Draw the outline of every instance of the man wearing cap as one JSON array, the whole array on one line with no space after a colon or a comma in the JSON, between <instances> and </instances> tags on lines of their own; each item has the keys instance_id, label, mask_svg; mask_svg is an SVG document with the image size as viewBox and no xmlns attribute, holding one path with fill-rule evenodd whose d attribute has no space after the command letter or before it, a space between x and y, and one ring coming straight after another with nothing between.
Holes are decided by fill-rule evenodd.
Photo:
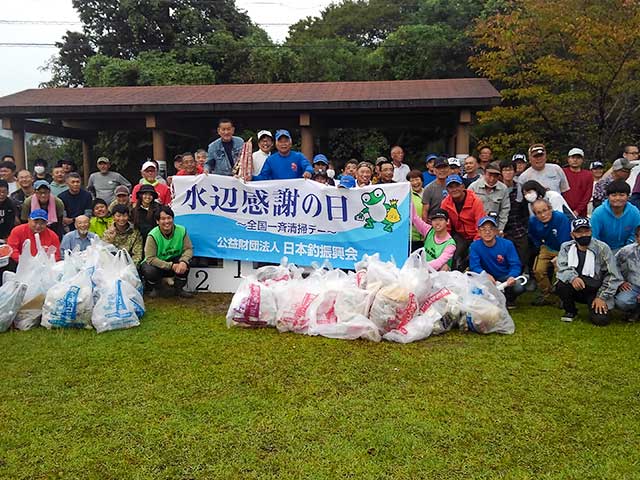
<instances>
[{"instance_id":1,"label":"man wearing cap","mask_svg":"<svg viewBox=\"0 0 640 480\"><path fill-rule=\"evenodd\" d=\"M64 217L64 204L60 199L51 194L49 184L44 180L39 180L34 183L34 194L26 198L21 210L20 218L22 222L27 222L29 218L30 213L38 209L44 209L47 213L47 225L53 231L62 239L64 232L62 225L62 221Z\"/></svg>"},{"instance_id":2,"label":"man wearing cap","mask_svg":"<svg viewBox=\"0 0 640 480\"><path fill-rule=\"evenodd\" d=\"M318 154L313 157L314 180L316 179L316 175L322 174L326 177L326 181L323 180L322 183L328 184L334 186L335 186L335 182L328 176L328 172L329 162L327 158L324 154Z\"/></svg>"},{"instance_id":3,"label":"man wearing cap","mask_svg":"<svg viewBox=\"0 0 640 480\"><path fill-rule=\"evenodd\" d=\"M219 120L217 130L219 137L208 146L207 161L205 165L205 170L210 173L229 176L233 175L233 168L241 153L244 143L243 139L234 135L235 131L235 126L231 120L225 118Z\"/></svg>"},{"instance_id":4,"label":"man wearing cap","mask_svg":"<svg viewBox=\"0 0 640 480\"><path fill-rule=\"evenodd\" d=\"M349 175L342 175L340 178L338 188L344 188L348 189L355 188L356 184L356 180L353 176Z\"/></svg>"},{"instance_id":5,"label":"man wearing cap","mask_svg":"<svg viewBox=\"0 0 640 480\"><path fill-rule=\"evenodd\" d=\"M529 149L529 159L531 166L519 176L518 181L522 184L530 180L535 180L548 190L554 191L561 194L570 188L564 172L559 165L547 163L546 150L544 144L532 144Z\"/></svg>"},{"instance_id":6,"label":"man wearing cap","mask_svg":"<svg viewBox=\"0 0 640 480\"><path fill-rule=\"evenodd\" d=\"M274 142L273 136L269 130L262 130L257 133L258 143L258 150L252 154L253 168L253 175L258 175L260 172L267 158L271 155Z\"/></svg>"},{"instance_id":7,"label":"man wearing cap","mask_svg":"<svg viewBox=\"0 0 640 480\"><path fill-rule=\"evenodd\" d=\"M622 180L626 182L629 177L633 166L629 160L625 158L618 158L613 162L610 175L603 178L597 182L594 188L593 199L593 207L594 209L601 205L607 198L607 188L610 183L618 180Z\"/></svg>"},{"instance_id":8,"label":"man wearing cap","mask_svg":"<svg viewBox=\"0 0 640 480\"><path fill-rule=\"evenodd\" d=\"M119 173L110 171L110 160L106 157L99 157L97 160L97 167L99 171L92 173L89 177L87 185L87 190L93 194L95 198L102 198L108 205L114 200L114 191L118 186L123 185L131 190L131 183Z\"/></svg>"},{"instance_id":9,"label":"man wearing cap","mask_svg":"<svg viewBox=\"0 0 640 480\"><path fill-rule=\"evenodd\" d=\"M633 243L635 240L634 232L637 225L640 225L640 211L628 201L630 190L629 184L622 180L617 180L608 184L607 189L608 199L601 205L594 210L591 221L591 226L594 238L605 243L610 247L614 254L625 245Z\"/></svg>"},{"instance_id":10,"label":"man wearing cap","mask_svg":"<svg viewBox=\"0 0 640 480\"><path fill-rule=\"evenodd\" d=\"M587 218L580 217L572 221L571 230L571 240L562 244L557 259L557 274L558 282L556 286L556 291L561 300L565 311L560 320L567 322L573 321L577 314L576 302L589 305L591 323L601 326L609 323L608 313L614 306L614 300L616 292L623 281L617 267L616 261L608 245L592 237L591 225Z\"/></svg>"},{"instance_id":11,"label":"man wearing cap","mask_svg":"<svg viewBox=\"0 0 640 480\"><path fill-rule=\"evenodd\" d=\"M142 166L141 170L142 178L140 182L134 186L131 196L132 203L135 203L137 198L137 193L142 185L150 185L155 189L158 194L158 199L162 204L167 205L171 202L171 192L169 188L166 184L160 183L157 179L157 169L155 164L151 161L146 161Z\"/></svg>"},{"instance_id":12,"label":"man wearing cap","mask_svg":"<svg viewBox=\"0 0 640 480\"><path fill-rule=\"evenodd\" d=\"M426 156L425 161L426 170L423 173L423 186L427 186L437 178L434 172L434 162L439 156L433 153L431 153Z\"/></svg>"},{"instance_id":13,"label":"man wearing cap","mask_svg":"<svg viewBox=\"0 0 640 480\"><path fill-rule=\"evenodd\" d=\"M478 160L472 156L468 156L464 161L464 168L465 172L463 176L462 176L466 187L468 187L474 182L480 178L479 165Z\"/></svg>"},{"instance_id":14,"label":"man wearing cap","mask_svg":"<svg viewBox=\"0 0 640 480\"><path fill-rule=\"evenodd\" d=\"M59 195L59 199L63 202L65 210L65 215L63 219L63 225L69 230L75 229L75 218L81 215L91 216L93 199L90 193L81 187L81 179L79 174L75 172L70 172L67 176L66 180L68 189Z\"/></svg>"},{"instance_id":15,"label":"man wearing cap","mask_svg":"<svg viewBox=\"0 0 640 480\"><path fill-rule=\"evenodd\" d=\"M402 147L398 145L394 145L390 151L390 155L393 167L393 174L392 178L393 182L402 182L406 181L406 177L410 170L410 167L404 163L405 153Z\"/></svg>"},{"instance_id":16,"label":"man wearing cap","mask_svg":"<svg viewBox=\"0 0 640 480\"><path fill-rule=\"evenodd\" d=\"M37 246L35 234L39 234L40 240L42 247L55 247L55 259L60 261L60 241L58 235L54 231L47 227L48 217L47 211L43 209L36 209L29 212L25 223L14 227L7 240L7 244L12 247L13 251L11 255L11 259L14 267L18 264L19 259L25 240L30 240L30 250L33 257L37 254ZM11 266L7 269L12 270Z\"/></svg>"},{"instance_id":17,"label":"man wearing cap","mask_svg":"<svg viewBox=\"0 0 640 480\"><path fill-rule=\"evenodd\" d=\"M87 215L80 215L75 218L74 229L64 235L62 239L60 247L61 253L61 257L64 258L67 250L72 251L76 249L79 251L84 251L90 245L92 240L98 239L98 236L94 233L89 231L90 219Z\"/></svg>"},{"instance_id":18,"label":"man wearing cap","mask_svg":"<svg viewBox=\"0 0 640 480\"><path fill-rule=\"evenodd\" d=\"M383 160L376 161L376 165L379 169L379 177L377 183L380 184L395 183L394 176L394 166L392 161L385 158L386 157L381 157ZM406 182L406 176L404 180Z\"/></svg>"},{"instance_id":19,"label":"man wearing cap","mask_svg":"<svg viewBox=\"0 0 640 480\"><path fill-rule=\"evenodd\" d=\"M450 172L450 168L447 160L443 157L437 157L434 163L434 169L436 173L436 180L425 186L422 198L423 207L422 214L422 219L427 222L430 216L436 208L440 208L441 203L446 193L446 180Z\"/></svg>"},{"instance_id":20,"label":"man wearing cap","mask_svg":"<svg viewBox=\"0 0 640 480\"><path fill-rule=\"evenodd\" d=\"M485 216L485 213L482 201L477 197L473 191L465 188L461 177L457 175L452 175L446 178L446 185L447 195L443 200L440 207L447 212L449 217L450 222L448 228L452 236L456 243L456 252L454 258L454 264L455 268L462 271L466 268L468 260L468 251L470 243L474 240L478 238L478 230L477 226L480 219Z\"/></svg>"},{"instance_id":21,"label":"man wearing cap","mask_svg":"<svg viewBox=\"0 0 640 480\"><path fill-rule=\"evenodd\" d=\"M15 224L19 223L18 216L18 211L14 202L9 197L9 193L8 183L5 179L0 179L0 239L6 240Z\"/></svg>"},{"instance_id":22,"label":"man wearing cap","mask_svg":"<svg viewBox=\"0 0 640 480\"><path fill-rule=\"evenodd\" d=\"M272 180L302 178L310 179L314 172L313 167L302 153L291 150L292 144L292 140L291 135L288 130L281 129L276 131L275 135L276 147L277 151L269 156L266 160L259 174L245 179L254 181L267 180Z\"/></svg>"},{"instance_id":23,"label":"man wearing cap","mask_svg":"<svg viewBox=\"0 0 640 480\"><path fill-rule=\"evenodd\" d=\"M514 166L515 172L514 180L519 181L519 176L526 170L528 166L527 159L526 155L522 153L517 153L512 156L511 162L512 162Z\"/></svg>"},{"instance_id":24,"label":"man wearing cap","mask_svg":"<svg viewBox=\"0 0 640 480\"><path fill-rule=\"evenodd\" d=\"M102 236L102 240L113 245L117 248L128 252L136 266L140 264L143 258L143 240L140 232L130 221L129 209L123 205L116 205L113 210L113 222L105 231Z\"/></svg>"},{"instance_id":25,"label":"man wearing cap","mask_svg":"<svg viewBox=\"0 0 640 480\"><path fill-rule=\"evenodd\" d=\"M449 157L447 160L449 164L450 168L450 174L453 175L460 175L461 177L461 163L459 159L455 157Z\"/></svg>"},{"instance_id":26,"label":"man wearing cap","mask_svg":"<svg viewBox=\"0 0 640 480\"><path fill-rule=\"evenodd\" d=\"M453 267L453 258L456 248L456 244L447 229L449 217L447 212L440 208L435 209L430 218L431 224L424 221L419 216L414 202L411 209L411 219L413 227L424 239L421 246L424 247L425 258L429 266L435 270L440 271L450 271Z\"/></svg>"},{"instance_id":27,"label":"man wearing cap","mask_svg":"<svg viewBox=\"0 0 640 480\"><path fill-rule=\"evenodd\" d=\"M132 208L132 204L130 200L130 192L127 187L122 185L116 188L114 192L115 193L115 197L114 201L110 204L108 208L111 213L113 212L113 208L117 205L122 205L126 206L131 213Z\"/></svg>"},{"instance_id":28,"label":"man wearing cap","mask_svg":"<svg viewBox=\"0 0 640 480\"><path fill-rule=\"evenodd\" d=\"M471 243L469 250L469 270L476 273L484 272L489 275L490 279L496 283L507 282L504 291L509 309L515 307L515 299L524 291L524 287L514 279L522 273L522 266L517 252L512 242L499 236L497 222L493 216L485 216L477 222L477 226L480 238Z\"/></svg>"},{"instance_id":29,"label":"man wearing cap","mask_svg":"<svg viewBox=\"0 0 640 480\"><path fill-rule=\"evenodd\" d=\"M577 217L585 217L587 214L587 207L593 192L593 178L591 172L582 168L584 160L584 153L582 149L578 148L572 148L568 153L567 161L568 166L563 169L570 187L569 191L564 191L563 195L567 203Z\"/></svg>"},{"instance_id":30,"label":"man wearing cap","mask_svg":"<svg viewBox=\"0 0 640 480\"><path fill-rule=\"evenodd\" d=\"M496 212L497 216L497 224L501 237L504 233L504 230L508 221L511 204L509 196L509 192L505 184L499 181L501 171L499 162L495 161L488 164L485 168L484 175L469 186L469 190L473 191L483 204L485 212Z\"/></svg>"}]
</instances>

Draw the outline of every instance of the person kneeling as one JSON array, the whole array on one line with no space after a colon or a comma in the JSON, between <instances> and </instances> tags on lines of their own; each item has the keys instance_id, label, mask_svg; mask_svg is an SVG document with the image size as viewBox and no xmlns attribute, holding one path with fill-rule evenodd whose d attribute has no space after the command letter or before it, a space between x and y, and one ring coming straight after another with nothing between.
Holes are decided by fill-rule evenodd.
<instances>
[{"instance_id":1,"label":"person kneeling","mask_svg":"<svg viewBox=\"0 0 640 480\"><path fill-rule=\"evenodd\" d=\"M129 220L129 209L126 205L118 204L114 206L112 211L114 220L104 233L102 239L106 242L112 244L119 249L126 250L130 256L136 267L141 263L143 251L142 238L140 232Z\"/></svg>"},{"instance_id":2,"label":"person kneeling","mask_svg":"<svg viewBox=\"0 0 640 480\"><path fill-rule=\"evenodd\" d=\"M155 216L158 226L151 230L144 246L144 261L142 265L142 274L149 290L149 296L153 298L160 296L160 281L165 277L174 277L174 284L175 294L183 298L192 298L193 294L184 290L189 272L189 264L193 255L193 247L186 228L173 222L174 214L170 207L166 205L161 205Z\"/></svg>"},{"instance_id":3,"label":"person kneeling","mask_svg":"<svg viewBox=\"0 0 640 480\"><path fill-rule=\"evenodd\" d=\"M471 244L469 255L469 270L478 273L485 272L496 283L507 282L504 291L508 308L514 308L516 298L524 292L524 286L515 280L522 273L522 266L517 252L514 245L511 241L498 236L498 227L496 219L491 216L485 216L478 221L478 229L480 238Z\"/></svg>"},{"instance_id":4,"label":"person kneeling","mask_svg":"<svg viewBox=\"0 0 640 480\"><path fill-rule=\"evenodd\" d=\"M640 311L638 301L640 294L640 226L635 227L635 242L620 249L615 256L618 269L622 277L623 281L615 298L615 303L616 307L625 312L627 321L637 321L640 315Z\"/></svg>"},{"instance_id":5,"label":"person kneeling","mask_svg":"<svg viewBox=\"0 0 640 480\"><path fill-rule=\"evenodd\" d=\"M573 240L563 243L557 258L557 275L558 281L556 291L562 302L565 312L560 320L571 323L577 314L576 302L589 304L591 322L596 325L603 326L609 323L609 310L613 307L615 294L622 281L615 259L608 245L591 237L591 226L588 218L577 218L571 224L572 230L571 235Z\"/></svg>"}]
</instances>

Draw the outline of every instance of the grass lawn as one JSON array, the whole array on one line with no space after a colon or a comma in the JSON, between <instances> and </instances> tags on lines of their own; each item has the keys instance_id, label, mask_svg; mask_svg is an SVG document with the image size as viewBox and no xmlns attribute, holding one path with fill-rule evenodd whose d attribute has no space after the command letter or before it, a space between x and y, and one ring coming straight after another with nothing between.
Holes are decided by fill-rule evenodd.
<instances>
[{"instance_id":1,"label":"grass lawn","mask_svg":"<svg viewBox=\"0 0 640 480\"><path fill-rule=\"evenodd\" d=\"M223 319L230 296L202 295L192 301L158 300L148 302L149 310L140 328L97 335L91 331L47 331L43 329L1 334L0 477L10 479L64 478L128 479L147 478L332 478L411 479L524 478L613 479L640 478L640 325L617 321L604 329L589 325L582 316L571 324L561 323L559 309L523 307L513 313L517 328L513 336L463 334L455 332L409 345L335 340L262 330L227 329Z\"/></svg>"}]
</instances>

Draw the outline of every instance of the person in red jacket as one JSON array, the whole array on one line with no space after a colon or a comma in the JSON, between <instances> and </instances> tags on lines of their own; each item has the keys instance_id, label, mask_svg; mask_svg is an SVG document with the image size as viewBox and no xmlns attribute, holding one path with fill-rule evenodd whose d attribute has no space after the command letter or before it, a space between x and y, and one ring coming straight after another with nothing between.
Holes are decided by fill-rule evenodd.
<instances>
[{"instance_id":1,"label":"person in red jacket","mask_svg":"<svg viewBox=\"0 0 640 480\"><path fill-rule=\"evenodd\" d=\"M563 192L562 195L576 217L586 217L588 204L591 200L593 188L593 177L591 171L582 169L582 165L584 161L584 153L582 149L578 148L572 148L568 153L568 166L563 169L567 178L571 190Z\"/></svg>"},{"instance_id":2,"label":"person in red jacket","mask_svg":"<svg viewBox=\"0 0 640 480\"><path fill-rule=\"evenodd\" d=\"M446 184L447 195L443 200L440 208L444 209L449 214L449 230L453 238L456 242L456 251L454 255L454 268L463 271L468 265L468 259L469 247L472 241L479 238L478 227L477 228L478 221L486 215L482 201L477 197L473 191L466 189L462 178L458 175L449 175L446 180Z\"/></svg>"},{"instance_id":3,"label":"person in red jacket","mask_svg":"<svg viewBox=\"0 0 640 480\"><path fill-rule=\"evenodd\" d=\"M7 244L12 247L11 261L14 267L17 265L25 240L29 239L31 253L34 257L37 252L37 247L35 237L35 233L39 234L42 247L55 247L55 259L60 261L60 241L56 233L47 226L48 215L46 210L42 209L35 209L30 214L27 223L19 225L13 228L7 240Z\"/></svg>"},{"instance_id":4,"label":"person in red jacket","mask_svg":"<svg viewBox=\"0 0 640 480\"><path fill-rule=\"evenodd\" d=\"M141 171L142 177L142 181L135 186L131 194L131 202L135 204L137 201L137 193L142 185L152 185L158 194L158 199L161 204L168 205L171 201L171 191L167 185L159 182L157 178L157 169L155 163L148 161L143 164Z\"/></svg>"}]
</instances>

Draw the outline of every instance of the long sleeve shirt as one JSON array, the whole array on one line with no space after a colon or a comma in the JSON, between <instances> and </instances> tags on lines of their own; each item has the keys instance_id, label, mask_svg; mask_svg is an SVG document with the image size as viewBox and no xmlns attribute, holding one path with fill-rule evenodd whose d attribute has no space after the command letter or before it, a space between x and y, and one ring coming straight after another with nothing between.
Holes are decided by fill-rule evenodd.
<instances>
[{"instance_id":1,"label":"long sleeve shirt","mask_svg":"<svg viewBox=\"0 0 640 480\"><path fill-rule=\"evenodd\" d=\"M622 247L615 256L619 271L624 280L636 286L640 286L640 244L633 242L635 243Z\"/></svg>"},{"instance_id":2,"label":"long sleeve shirt","mask_svg":"<svg viewBox=\"0 0 640 480\"><path fill-rule=\"evenodd\" d=\"M252 179L255 181L260 180L270 180L287 179L302 178L305 171L313 175L314 172L313 167L302 153L295 151L291 151L287 156L283 156L278 152L271 155L266 159L261 171L258 175L254 175Z\"/></svg>"},{"instance_id":3,"label":"long sleeve shirt","mask_svg":"<svg viewBox=\"0 0 640 480\"><path fill-rule=\"evenodd\" d=\"M13 250L11 257L16 263L19 261L19 257L22 252L23 243L28 239L30 240L30 247L31 255L34 256L37 254L37 248L35 236L28 223L15 226L7 240L7 244L11 246ZM55 248L55 259L60 261L60 241L56 233L47 227L39 234L42 247L47 247L51 246Z\"/></svg>"},{"instance_id":4,"label":"long sleeve shirt","mask_svg":"<svg viewBox=\"0 0 640 480\"><path fill-rule=\"evenodd\" d=\"M481 273L484 271L492 276L499 281L504 281L510 277L516 277L520 275L522 271L522 266L517 252L513 243L509 240L496 236L494 246L488 246L480 239L473 242L470 247L469 254L469 269L476 273Z\"/></svg>"},{"instance_id":5,"label":"long sleeve shirt","mask_svg":"<svg viewBox=\"0 0 640 480\"><path fill-rule=\"evenodd\" d=\"M164 261L157 257L158 251L156 242L152 236L147 236L144 249L144 261L151 265L167 271L172 269L173 262ZM193 257L193 245L187 233L185 235L183 242L183 251L179 259L180 262L185 262L188 264Z\"/></svg>"},{"instance_id":6,"label":"long sleeve shirt","mask_svg":"<svg viewBox=\"0 0 640 480\"><path fill-rule=\"evenodd\" d=\"M430 267L437 271L441 269L453 257L456 248L454 243L445 247L440 256L429 261L427 263ZM411 218L413 225L419 233L426 237L429 232L433 229L432 225L424 222L413 207L411 210ZM433 237L433 241L441 244L452 240L451 236L448 232L444 232L444 236L440 238ZM425 242L425 250L427 250L426 240Z\"/></svg>"},{"instance_id":7,"label":"long sleeve shirt","mask_svg":"<svg viewBox=\"0 0 640 480\"><path fill-rule=\"evenodd\" d=\"M546 223L541 222L535 215L531 216L529 220L529 236L535 247L539 248L543 244L550 250L554 252L558 252L562 243L571 240L570 229L571 229L569 221L563 213L556 211L552 211L552 218Z\"/></svg>"},{"instance_id":8,"label":"long sleeve shirt","mask_svg":"<svg viewBox=\"0 0 640 480\"><path fill-rule=\"evenodd\" d=\"M497 182L493 187L489 187L486 183L484 177L480 177L468 187L470 188L483 203L485 213L496 212L498 215L498 229L503 232L509 219L509 212L511 208L511 204L509 194L510 190L501 182Z\"/></svg>"}]
</instances>

